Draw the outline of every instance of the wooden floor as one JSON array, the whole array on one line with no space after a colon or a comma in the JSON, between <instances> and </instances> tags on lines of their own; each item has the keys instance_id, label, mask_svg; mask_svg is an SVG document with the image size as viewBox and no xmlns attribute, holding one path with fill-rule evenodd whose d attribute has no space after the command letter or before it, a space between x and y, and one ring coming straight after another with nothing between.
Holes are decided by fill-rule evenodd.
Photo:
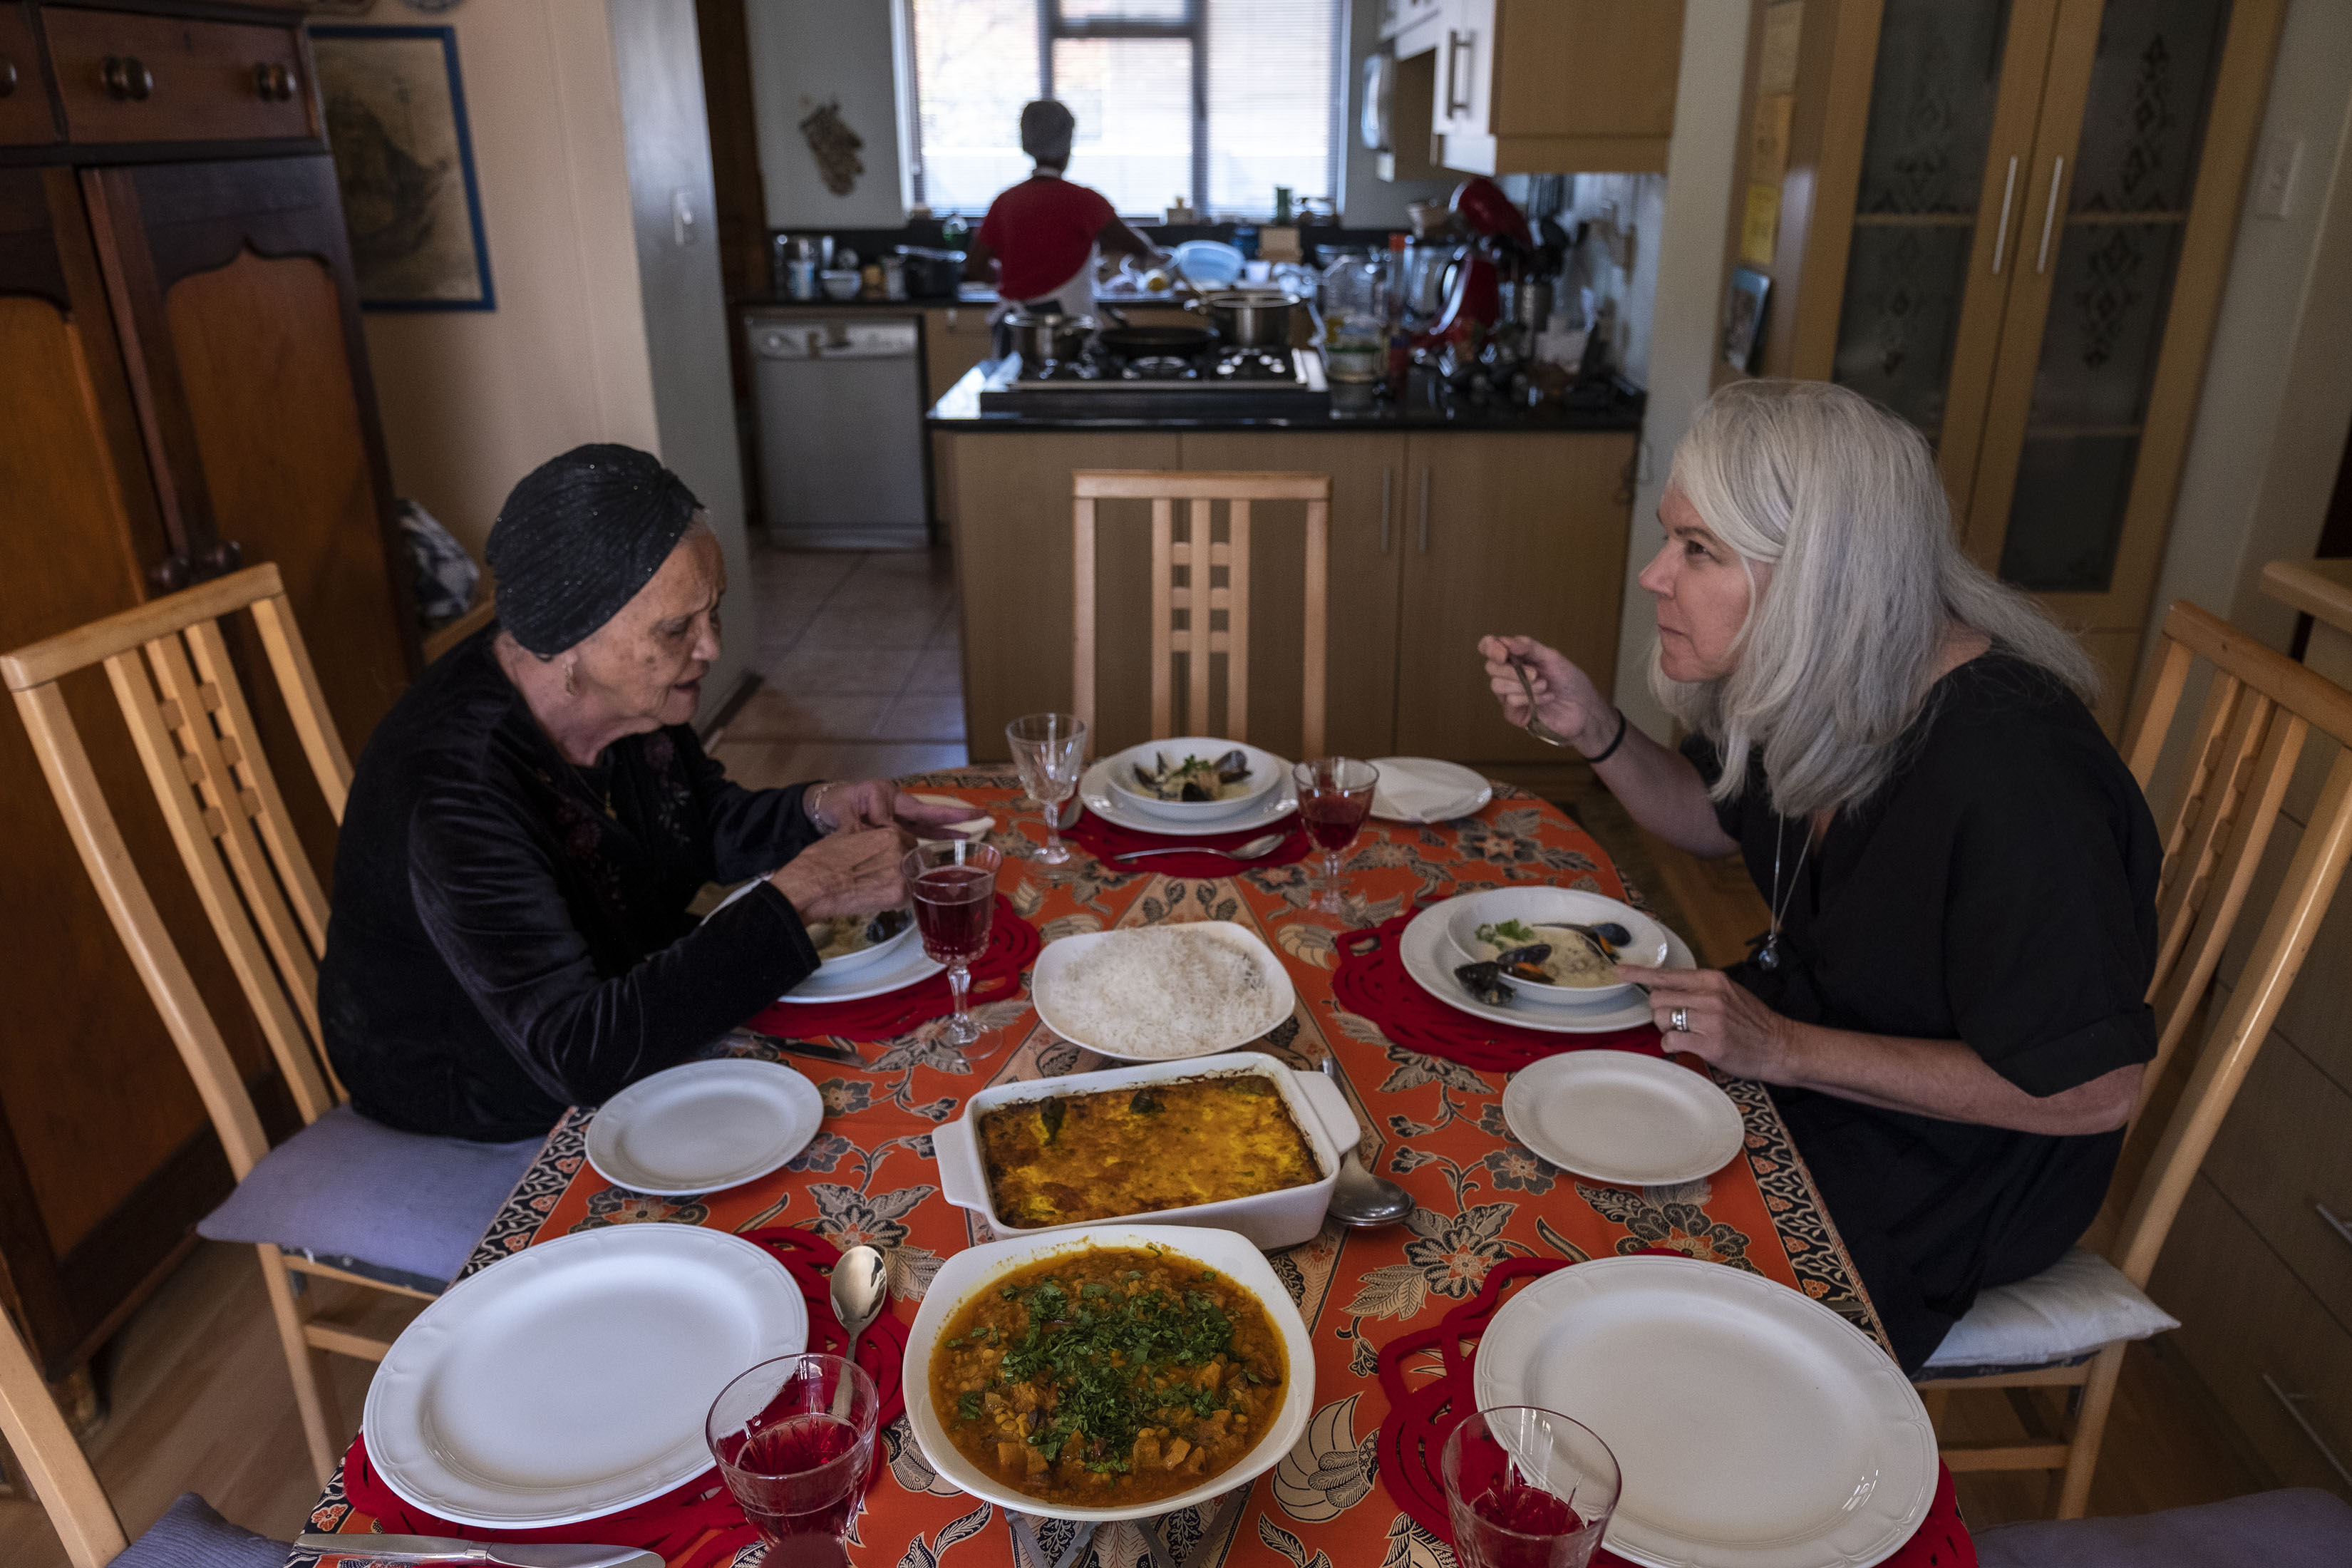
<instances>
[{"instance_id":1,"label":"wooden floor","mask_svg":"<svg viewBox=\"0 0 2352 1568\"><path fill-rule=\"evenodd\" d=\"M763 631L755 660L764 692L730 721L716 752L742 783L757 785L816 776L892 774L961 764L963 752L949 581L936 556L790 556L757 550L753 566ZM100 1367L111 1414L89 1446L95 1464L134 1537L183 1490L198 1490L233 1521L282 1539L299 1531L316 1493L253 1249L205 1242L121 1332ZM2275 1485L2233 1448L2227 1421L2161 1341L2133 1347L2126 1359L2090 1503L2093 1514L2134 1514L2226 1498ZM1561 799L1711 966L1740 959L1769 918L1738 859L1699 861L1643 833L1600 786L1588 783ZM2052 1483L2036 1475L1962 1477L1962 1512L1973 1527L2048 1515ZM0 1498L0 1563L9 1568L65 1568L62 1550L34 1503ZM2022 1437L2023 1429L2002 1396L1990 1393L1954 1397L1944 1436L1976 1443ZM345 1430L355 1431L371 1365L332 1357Z\"/></svg>"}]
</instances>

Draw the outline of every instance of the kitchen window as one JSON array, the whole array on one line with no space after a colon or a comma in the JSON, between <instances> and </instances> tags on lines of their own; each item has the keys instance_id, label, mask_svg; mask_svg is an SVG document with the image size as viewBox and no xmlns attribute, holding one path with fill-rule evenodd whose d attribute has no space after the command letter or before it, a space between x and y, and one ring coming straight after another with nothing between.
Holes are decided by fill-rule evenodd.
<instances>
[{"instance_id":1,"label":"kitchen window","mask_svg":"<svg viewBox=\"0 0 2352 1568\"><path fill-rule=\"evenodd\" d=\"M907 0L913 87L910 159L914 198L937 212L982 213L999 191L1026 177L1032 165L1018 145L1018 111L1031 99L1057 98L1077 120L1071 176L1101 191L1122 215L1156 219L1179 196L1205 215L1265 219L1276 184L1318 197L1336 192L1345 0Z\"/></svg>"}]
</instances>

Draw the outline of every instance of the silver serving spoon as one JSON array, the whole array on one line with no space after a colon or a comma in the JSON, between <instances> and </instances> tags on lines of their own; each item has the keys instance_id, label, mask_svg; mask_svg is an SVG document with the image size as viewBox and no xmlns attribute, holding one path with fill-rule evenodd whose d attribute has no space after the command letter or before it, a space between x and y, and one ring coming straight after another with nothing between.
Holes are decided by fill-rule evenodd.
<instances>
[{"instance_id":1,"label":"silver serving spoon","mask_svg":"<svg viewBox=\"0 0 2352 1568\"><path fill-rule=\"evenodd\" d=\"M1371 1173L1362 1164L1358 1148L1353 1142L1345 1149L1328 1209L1329 1215L1352 1227L1376 1227L1398 1223L1413 1212L1417 1205L1410 1194L1399 1184ZM1322 1069L1335 1083L1339 1080L1335 1058L1326 1052Z\"/></svg>"},{"instance_id":2,"label":"silver serving spoon","mask_svg":"<svg viewBox=\"0 0 2352 1568\"><path fill-rule=\"evenodd\" d=\"M864 1244L845 1250L832 1270L829 1293L832 1307L847 1337L840 1357L854 1363L859 1340L887 1303L886 1266L880 1251ZM845 1419L850 1401L850 1382L845 1378L837 1388L833 1414Z\"/></svg>"},{"instance_id":3,"label":"silver serving spoon","mask_svg":"<svg viewBox=\"0 0 2352 1568\"><path fill-rule=\"evenodd\" d=\"M1537 700L1527 667L1516 658L1508 660L1521 685L1528 704L1528 716L1524 727L1526 732L1540 742L1557 747L1569 747L1570 742L1543 723L1536 715Z\"/></svg>"},{"instance_id":4,"label":"silver serving spoon","mask_svg":"<svg viewBox=\"0 0 2352 1568\"><path fill-rule=\"evenodd\" d=\"M1262 858L1275 850L1288 836L1289 829L1283 829L1255 837L1231 850L1205 847L1176 846L1157 847L1115 855L1112 859L1122 864L1150 856L1168 854L1208 854L1240 862Z\"/></svg>"}]
</instances>

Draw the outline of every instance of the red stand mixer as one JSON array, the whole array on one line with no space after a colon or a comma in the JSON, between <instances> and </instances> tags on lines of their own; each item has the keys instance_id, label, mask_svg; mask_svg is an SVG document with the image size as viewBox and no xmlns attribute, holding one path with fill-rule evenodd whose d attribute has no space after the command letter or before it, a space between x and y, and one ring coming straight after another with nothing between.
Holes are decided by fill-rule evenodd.
<instances>
[{"instance_id":1,"label":"red stand mixer","mask_svg":"<svg viewBox=\"0 0 2352 1568\"><path fill-rule=\"evenodd\" d=\"M1465 181L1454 191L1449 205L1473 237L1469 248L1454 265L1453 284L1436 323L1416 342L1429 347L1450 340L1466 342L1492 329L1503 317L1499 289L1503 269L1517 272L1537 251L1526 217L1493 181L1482 176Z\"/></svg>"}]
</instances>

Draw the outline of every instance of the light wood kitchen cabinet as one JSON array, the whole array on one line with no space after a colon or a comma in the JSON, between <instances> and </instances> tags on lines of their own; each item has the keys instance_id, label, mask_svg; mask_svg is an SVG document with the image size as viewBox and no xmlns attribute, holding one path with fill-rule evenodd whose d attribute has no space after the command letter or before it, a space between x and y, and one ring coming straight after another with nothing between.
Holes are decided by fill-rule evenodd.
<instances>
[{"instance_id":1,"label":"light wood kitchen cabinet","mask_svg":"<svg viewBox=\"0 0 2352 1568\"><path fill-rule=\"evenodd\" d=\"M2111 728L2133 679L2230 254L2285 0L1783 0L1760 15L1798 21L1792 80L1748 84L1750 123L1734 187L1727 263L1761 267L1774 280L1757 369L1763 374L1834 380L1888 405L1930 438L1967 547L1978 562L2038 595L2107 667ZM1778 205L1770 263L1742 256L1748 218ZM1752 167L1761 146L1782 166Z\"/></svg>"},{"instance_id":2,"label":"light wood kitchen cabinet","mask_svg":"<svg viewBox=\"0 0 2352 1568\"><path fill-rule=\"evenodd\" d=\"M1501 721L1475 646L1487 633L1526 634L1561 650L1586 670L1603 692L1613 687L1635 435L1628 432L1534 437L1512 434L1415 434L1407 438L1408 497L1401 568L1395 751L1471 763L1559 763L1563 754Z\"/></svg>"},{"instance_id":3,"label":"light wood kitchen cabinet","mask_svg":"<svg viewBox=\"0 0 2352 1568\"><path fill-rule=\"evenodd\" d=\"M1348 755L1420 754L1508 768L1517 780L1561 768L1564 758L1502 721L1474 649L1487 631L1525 631L1570 652L1606 688L1612 680L1626 537L1633 432L1497 432L959 433L937 432L950 448L966 659L967 731L975 761L1002 759L1006 720L1070 701L1071 471L1082 468L1309 472L1331 475L1327 747ZM1097 751L1107 752L1148 738L1149 516L1145 503L1098 503ZM1298 745L1303 543L1302 508L1261 502L1253 511L1250 741L1289 755Z\"/></svg>"},{"instance_id":4,"label":"light wood kitchen cabinet","mask_svg":"<svg viewBox=\"0 0 2352 1568\"><path fill-rule=\"evenodd\" d=\"M1407 31L1398 40L1399 54L1418 53L1424 41L1436 49L1432 119L1437 161L1447 168L1484 174L1664 171L1674 121L1685 6L1681 0L1445 0L1442 26Z\"/></svg>"}]
</instances>

